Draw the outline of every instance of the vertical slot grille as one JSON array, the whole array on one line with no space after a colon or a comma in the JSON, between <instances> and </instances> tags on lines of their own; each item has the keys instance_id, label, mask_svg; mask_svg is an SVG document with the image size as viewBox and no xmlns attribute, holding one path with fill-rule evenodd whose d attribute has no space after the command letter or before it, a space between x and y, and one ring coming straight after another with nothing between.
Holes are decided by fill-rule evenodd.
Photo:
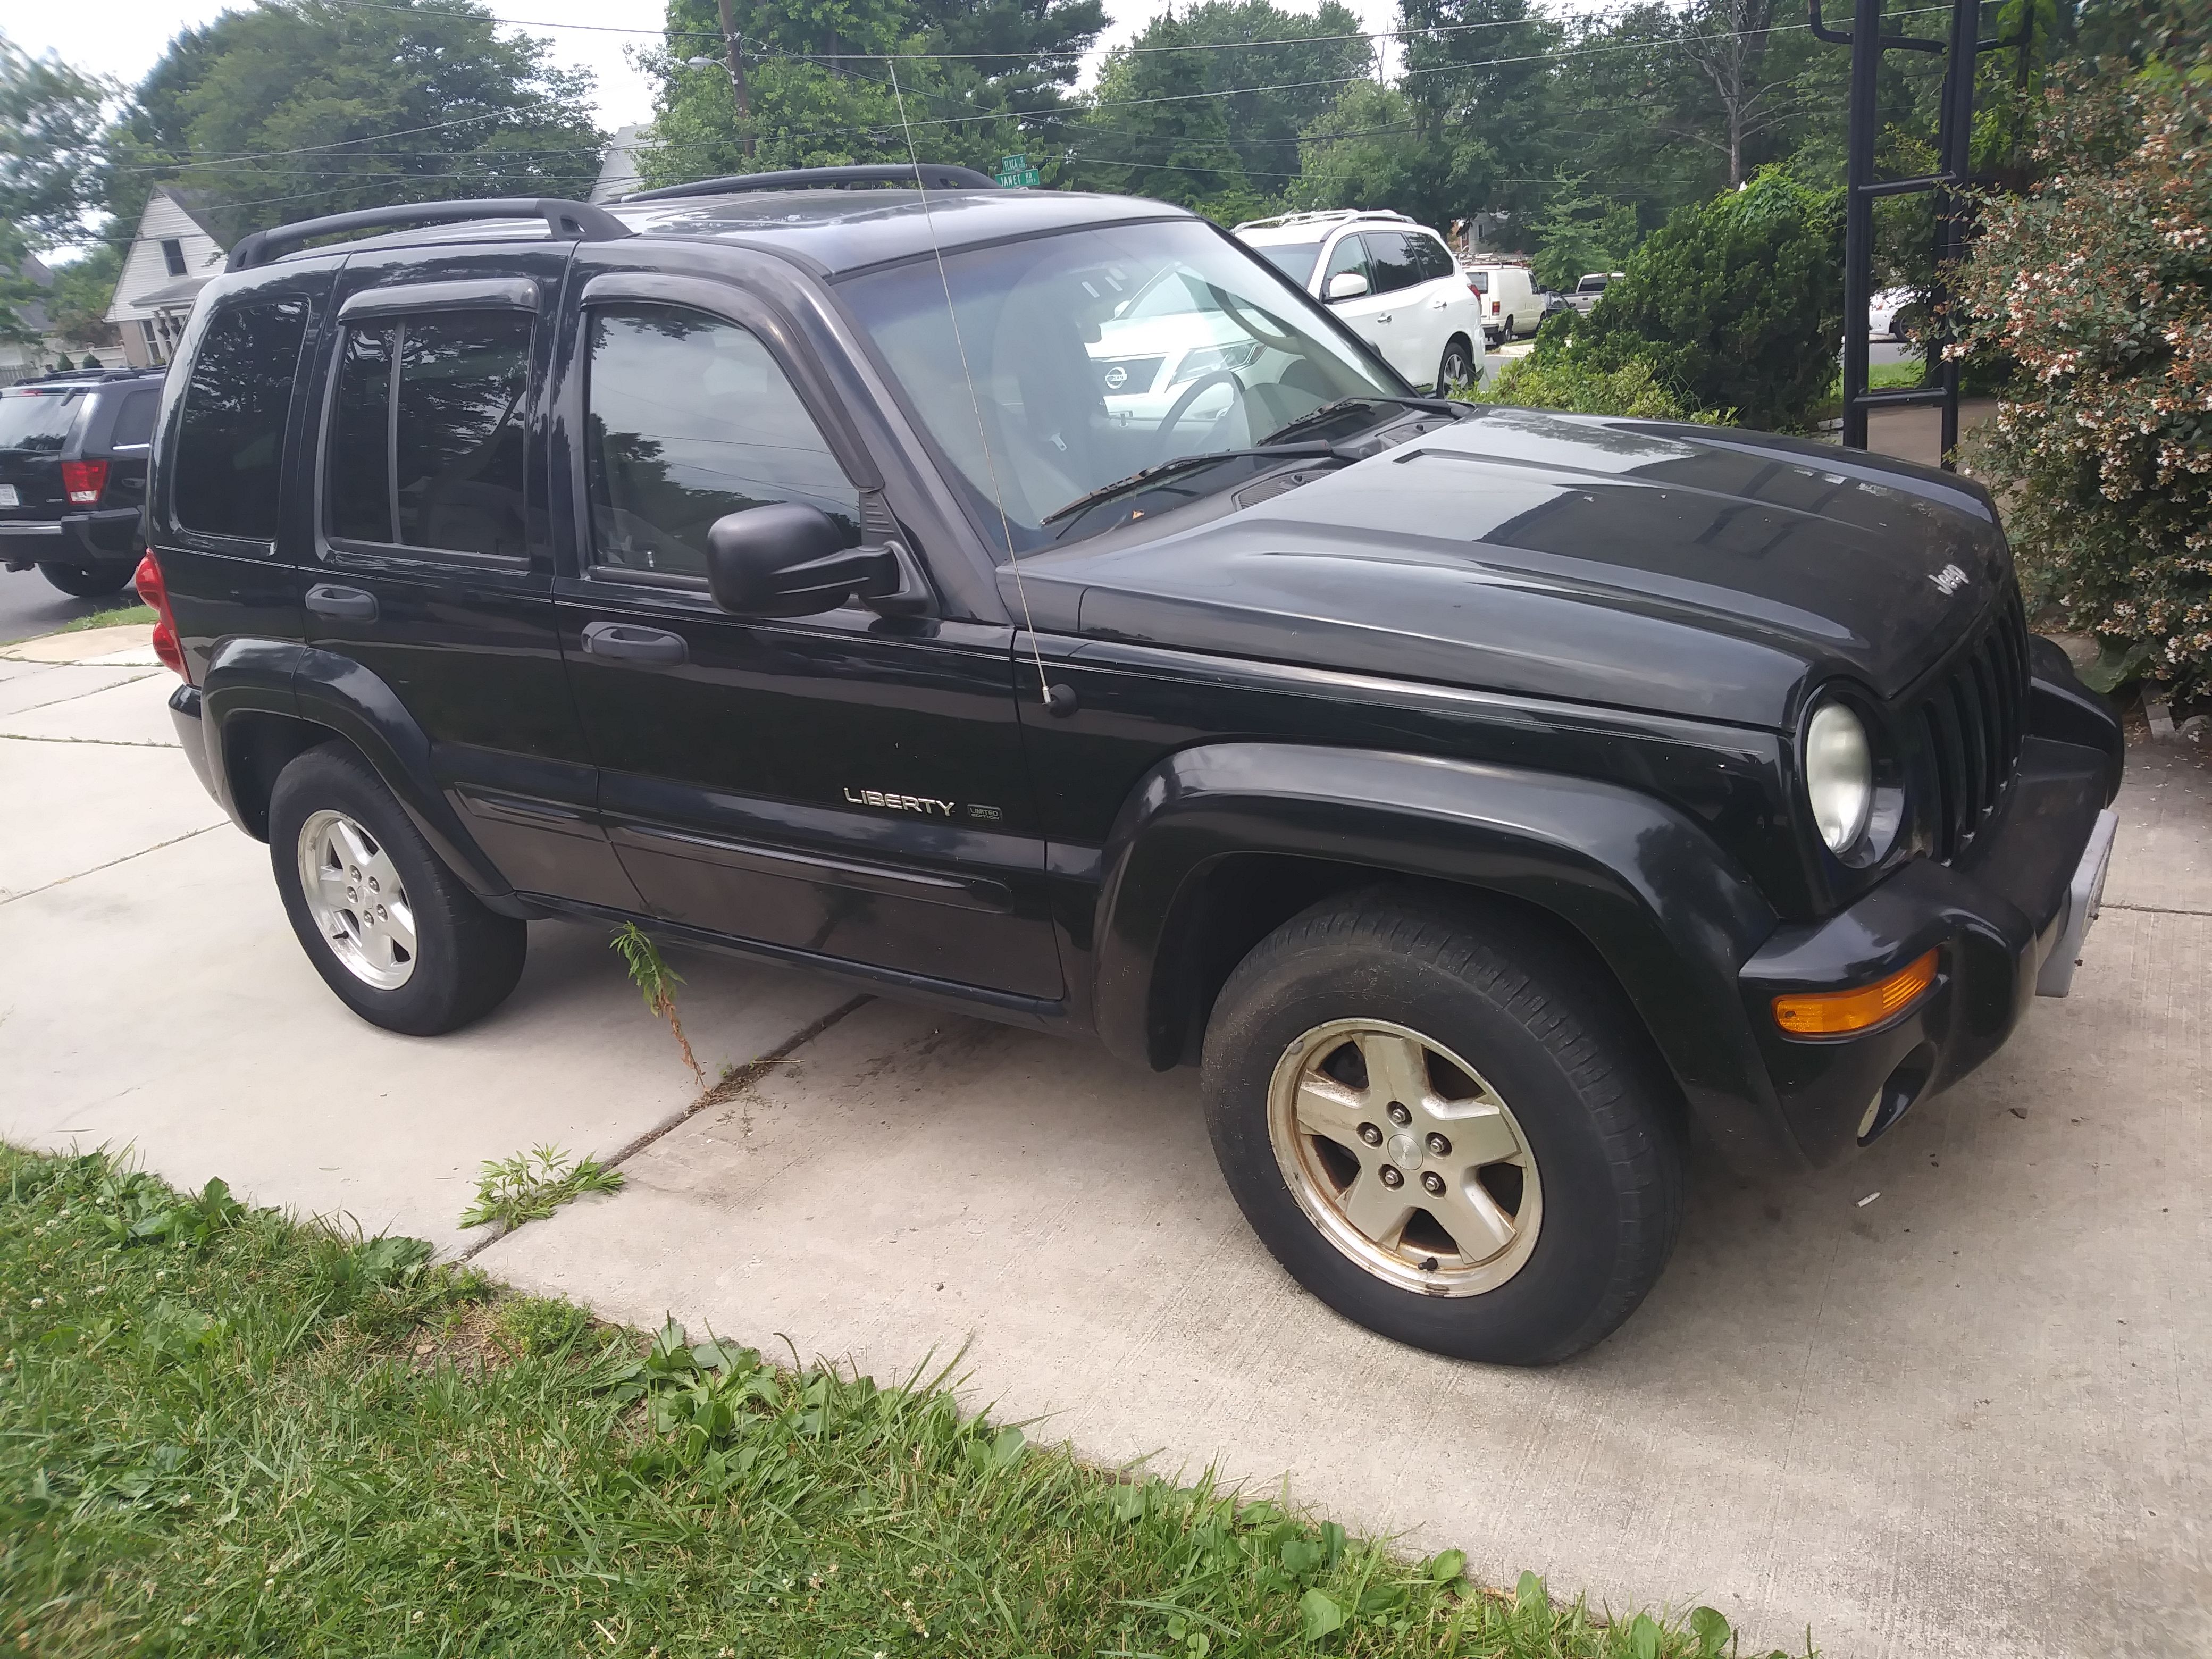
<instances>
[{"instance_id":1,"label":"vertical slot grille","mask_svg":"<svg viewBox=\"0 0 2212 1659\"><path fill-rule=\"evenodd\" d=\"M1969 649L1922 694L1916 711L1927 766L1928 797L1923 805L1937 858L1948 861L1965 851L2000 799L2016 767L2024 729L2029 678L2024 614L2017 594L2008 592Z\"/></svg>"}]
</instances>

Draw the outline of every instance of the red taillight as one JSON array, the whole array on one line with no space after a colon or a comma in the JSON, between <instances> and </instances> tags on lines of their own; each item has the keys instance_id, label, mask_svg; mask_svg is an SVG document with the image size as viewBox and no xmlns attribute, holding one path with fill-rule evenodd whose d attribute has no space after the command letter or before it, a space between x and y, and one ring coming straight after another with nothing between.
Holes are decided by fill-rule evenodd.
<instances>
[{"instance_id":1,"label":"red taillight","mask_svg":"<svg viewBox=\"0 0 2212 1659\"><path fill-rule=\"evenodd\" d=\"M1492 315L1501 314L1501 302L1497 300L1492 300L1490 304L1490 309Z\"/></svg>"},{"instance_id":2,"label":"red taillight","mask_svg":"<svg viewBox=\"0 0 2212 1659\"><path fill-rule=\"evenodd\" d=\"M60 465L63 482L67 499L72 506L96 506L104 490L109 465L106 459L64 460Z\"/></svg>"},{"instance_id":3,"label":"red taillight","mask_svg":"<svg viewBox=\"0 0 2212 1659\"><path fill-rule=\"evenodd\" d=\"M164 581L157 562L150 551L143 557L134 575L134 586L142 602L156 611L157 620L152 632L152 647L162 664L190 680Z\"/></svg>"}]
</instances>

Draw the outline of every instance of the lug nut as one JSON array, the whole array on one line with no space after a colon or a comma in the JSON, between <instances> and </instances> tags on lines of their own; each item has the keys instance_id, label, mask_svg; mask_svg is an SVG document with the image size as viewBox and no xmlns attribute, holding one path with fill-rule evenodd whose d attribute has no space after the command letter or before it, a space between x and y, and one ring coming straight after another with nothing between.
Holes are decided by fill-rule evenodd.
<instances>
[{"instance_id":1,"label":"lug nut","mask_svg":"<svg viewBox=\"0 0 2212 1659\"><path fill-rule=\"evenodd\" d=\"M1442 1195L1445 1189L1445 1182L1442 1176L1434 1171L1425 1171L1421 1177L1422 1184L1428 1192L1434 1195Z\"/></svg>"},{"instance_id":2,"label":"lug nut","mask_svg":"<svg viewBox=\"0 0 2212 1659\"><path fill-rule=\"evenodd\" d=\"M1362 1122L1358 1128L1358 1134L1369 1146L1379 1146L1384 1139L1381 1131L1376 1125Z\"/></svg>"},{"instance_id":3,"label":"lug nut","mask_svg":"<svg viewBox=\"0 0 2212 1659\"><path fill-rule=\"evenodd\" d=\"M1428 1152L1434 1156L1442 1157L1448 1156L1451 1150L1451 1144L1445 1136L1437 1133L1431 1133L1426 1137L1425 1143Z\"/></svg>"},{"instance_id":4,"label":"lug nut","mask_svg":"<svg viewBox=\"0 0 2212 1659\"><path fill-rule=\"evenodd\" d=\"M1401 1186L1403 1182L1403 1175L1394 1165L1384 1165L1380 1171L1380 1178L1383 1185L1394 1189Z\"/></svg>"},{"instance_id":5,"label":"lug nut","mask_svg":"<svg viewBox=\"0 0 2212 1659\"><path fill-rule=\"evenodd\" d=\"M1403 1126L1410 1121L1410 1111L1400 1103L1391 1102L1387 1109L1389 1116L1394 1123Z\"/></svg>"}]
</instances>

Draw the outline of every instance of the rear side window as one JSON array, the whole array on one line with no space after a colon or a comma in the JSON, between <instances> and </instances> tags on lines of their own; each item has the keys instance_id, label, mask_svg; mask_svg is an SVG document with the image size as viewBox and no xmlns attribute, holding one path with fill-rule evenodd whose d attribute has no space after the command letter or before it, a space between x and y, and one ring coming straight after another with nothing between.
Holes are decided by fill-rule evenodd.
<instances>
[{"instance_id":1,"label":"rear side window","mask_svg":"<svg viewBox=\"0 0 2212 1659\"><path fill-rule=\"evenodd\" d=\"M159 405L159 392L147 391L131 393L125 399L118 413L109 443L112 447L146 446L150 441Z\"/></svg>"},{"instance_id":2,"label":"rear side window","mask_svg":"<svg viewBox=\"0 0 2212 1659\"><path fill-rule=\"evenodd\" d=\"M214 319L203 337L186 387L173 464L173 505L178 524L197 532L268 541L277 532L280 465L286 416L309 309L305 301L292 299L229 309Z\"/></svg>"},{"instance_id":3,"label":"rear side window","mask_svg":"<svg viewBox=\"0 0 2212 1659\"><path fill-rule=\"evenodd\" d=\"M1423 281L1414 250L1408 244L1413 240L1397 231L1367 232L1363 234L1368 249L1373 293L1382 294L1413 286Z\"/></svg>"},{"instance_id":4,"label":"rear side window","mask_svg":"<svg viewBox=\"0 0 2212 1659\"><path fill-rule=\"evenodd\" d=\"M56 454L64 448L85 398L82 387L52 392L12 390L0 393L0 449Z\"/></svg>"},{"instance_id":5,"label":"rear side window","mask_svg":"<svg viewBox=\"0 0 2212 1659\"><path fill-rule=\"evenodd\" d=\"M1425 234L1407 233L1405 240L1421 281L1432 280L1451 275L1455 263L1441 241Z\"/></svg>"},{"instance_id":6,"label":"rear side window","mask_svg":"<svg viewBox=\"0 0 2212 1659\"><path fill-rule=\"evenodd\" d=\"M590 357L586 397L587 476L597 559L615 568L704 578L708 530L722 515L775 502L798 501L817 507L840 526L846 546L860 544L859 497L782 370L756 335L732 324L666 307L641 305L595 310L589 314Z\"/></svg>"},{"instance_id":7,"label":"rear side window","mask_svg":"<svg viewBox=\"0 0 2212 1659\"><path fill-rule=\"evenodd\" d=\"M349 330L340 348L325 470L328 533L335 539L457 554L514 557L525 556L523 422L533 319L522 313L470 313L414 317Z\"/></svg>"}]
</instances>

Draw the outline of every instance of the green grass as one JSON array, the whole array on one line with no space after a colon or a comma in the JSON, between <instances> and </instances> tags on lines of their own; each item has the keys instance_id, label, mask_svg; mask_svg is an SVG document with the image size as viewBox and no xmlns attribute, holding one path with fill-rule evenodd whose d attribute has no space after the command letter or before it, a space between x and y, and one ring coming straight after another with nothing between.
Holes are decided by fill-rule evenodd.
<instances>
[{"instance_id":1,"label":"green grass","mask_svg":"<svg viewBox=\"0 0 2212 1659\"><path fill-rule=\"evenodd\" d=\"M497 1221L502 1234L531 1220L549 1218L560 1206L585 1193L618 1192L626 1179L620 1170L608 1170L590 1157L576 1162L556 1146L545 1145L501 1160L487 1160L481 1165L475 1199L458 1219L460 1227L471 1228Z\"/></svg>"},{"instance_id":2,"label":"green grass","mask_svg":"<svg viewBox=\"0 0 2212 1659\"><path fill-rule=\"evenodd\" d=\"M568 1304L513 1297L473 1271L431 1265L416 1241L350 1239L240 1206L217 1183L185 1198L100 1154L52 1159L0 1147L0 1650L50 1656L1713 1656L1734 1646L1713 1613L1674 1628L1644 1616L1607 1627L1529 1577L1502 1595L1468 1584L1456 1552L1419 1564L1268 1503L1091 1470L1008 1426L962 1418L941 1387L883 1387L823 1369L793 1370L672 1327L653 1340L599 1325Z\"/></svg>"},{"instance_id":3,"label":"green grass","mask_svg":"<svg viewBox=\"0 0 2212 1659\"><path fill-rule=\"evenodd\" d=\"M122 625L151 625L158 619L153 608L139 605L127 606L95 612L68 622L56 631L64 633Z\"/></svg>"}]
</instances>

